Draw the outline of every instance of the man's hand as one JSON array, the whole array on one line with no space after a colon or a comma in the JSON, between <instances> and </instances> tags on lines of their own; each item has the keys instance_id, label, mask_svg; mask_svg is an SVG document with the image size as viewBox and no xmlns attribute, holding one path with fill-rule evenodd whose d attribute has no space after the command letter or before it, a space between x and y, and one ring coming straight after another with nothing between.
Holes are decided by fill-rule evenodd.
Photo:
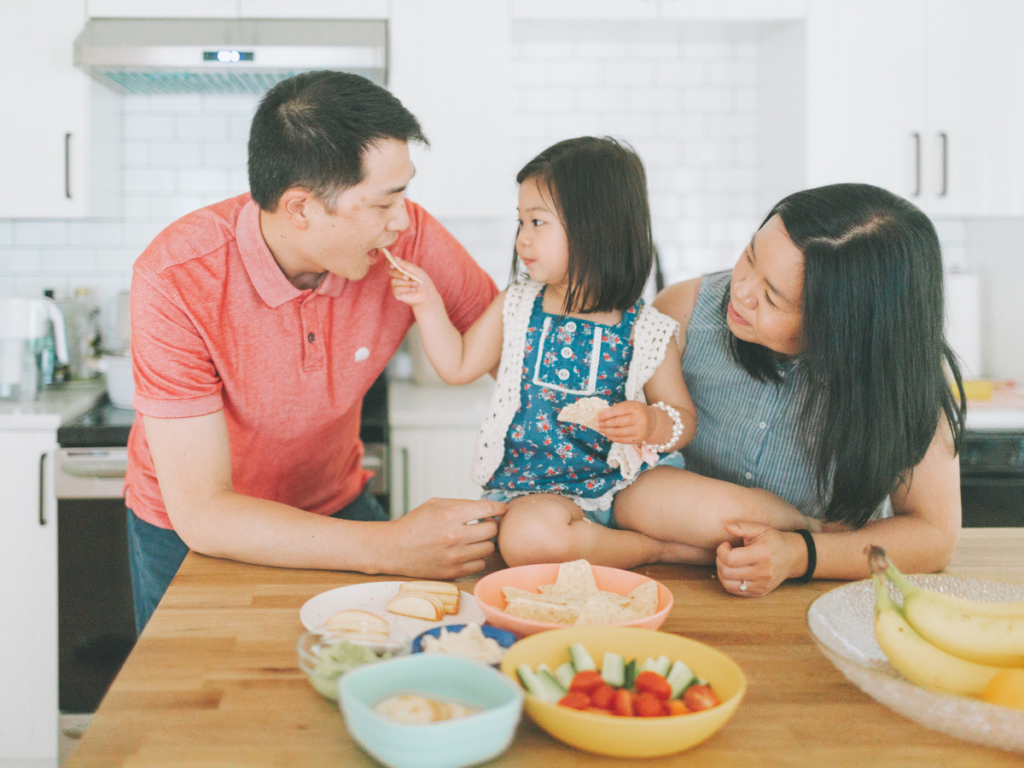
<instances>
[{"instance_id":1,"label":"man's hand","mask_svg":"<svg viewBox=\"0 0 1024 768\"><path fill-rule=\"evenodd\" d=\"M623 401L599 412L597 418L598 431L606 437L617 443L637 445L649 440L658 427L660 410L636 401ZM671 426L669 426L667 435L671 435Z\"/></svg>"},{"instance_id":2,"label":"man's hand","mask_svg":"<svg viewBox=\"0 0 1024 768\"><path fill-rule=\"evenodd\" d=\"M394 522L394 535L387 540L388 551L381 553L389 565L388 571L414 577L449 579L474 574L485 566L484 559L495 551L495 544L490 540L498 534L498 523L490 518L500 518L505 512L505 504L486 500L471 501L448 499L431 499Z\"/></svg>"}]
</instances>

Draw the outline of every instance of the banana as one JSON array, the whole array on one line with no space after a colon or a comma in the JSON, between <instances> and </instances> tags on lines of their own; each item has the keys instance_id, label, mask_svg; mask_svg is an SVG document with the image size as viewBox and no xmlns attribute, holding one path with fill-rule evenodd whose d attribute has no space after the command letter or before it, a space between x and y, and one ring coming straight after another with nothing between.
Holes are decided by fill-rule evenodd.
<instances>
[{"instance_id":1,"label":"banana","mask_svg":"<svg viewBox=\"0 0 1024 768\"><path fill-rule=\"evenodd\" d=\"M899 609L892 601L887 590L884 573L875 573L876 598L874 630L879 645L894 668L907 680L928 689L969 696L978 696L983 693L989 682L1002 669L968 661L949 654L928 642L910 626Z\"/></svg>"},{"instance_id":2,"label":"banana","mask_svg":"<svg viewBox=\"0 0 1024 768\"><path fill-rule=\"evenodd\" d=\"M905 598L916 591L926 591L934 600L974 615L995 618L1019 618L1024 619L1024 602L983 602L970 600L947 594L924 589L913 584L887 560L886 574L904 596Z\"/></svg>"}]
</instances>

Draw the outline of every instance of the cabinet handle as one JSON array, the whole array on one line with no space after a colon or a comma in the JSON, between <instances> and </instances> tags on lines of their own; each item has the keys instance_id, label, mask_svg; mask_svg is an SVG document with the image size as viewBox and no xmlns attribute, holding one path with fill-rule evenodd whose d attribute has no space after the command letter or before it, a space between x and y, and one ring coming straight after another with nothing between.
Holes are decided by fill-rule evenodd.
<instances>
[{"instance_id":1,"label":"cabinet handle","mask_svg":"<svg viewBox=\"0 0 1024 768\"><path fill-rule=\"evenodd\" d=\"M914 177L915 183L914 190L912 194L913 197L919 197L921 192L921 137L919 132L912 132L911 135L914 141L915 149L914 148L915 158L915 168Z\"/></svg>"},{"instance_id":2,"label":"cabinet handle","mask_svg":"<svg viewBox=\"0 0 1024 768\"><path fill-rule=\"evenodd\" d=\"M48 453L43 453L40 458L39 481L39 525L44 526L47 524L45 512L45 464Z\"/></svg>"},{"instance_id":3,"label":"cabinet handle","mask_svg":"<svg viewBox=\"0 0 1024 768\"><path fill-rule=\"evenodd\" d=\"M402 475L402 516L406 515L410 511L409 476L409 453L407 447L401 447Z\"/></svg>"},{"instance_id":4,"label":"cabinet handle","mask_svg":"<svg viewBox=\"0 0 1024 768\"><path fill-rule=\"evenodd\" d=\"M65 172L64 176L65 186L65 195L67 199L72 199L71 184L70 158L72 133L65 133L64 154Z\"/></svg>"},{"instance_id":5,"label":"cabinet handle","mask_svg":"<svg viewBox=\"0 0 1024 768\"><path fill-rule=\"evenodd\" d=\"M937 196L943 197L947 195L948 189L948 136L946 132L939 132L938 135L942 144L941 165L941 177L942 181L940 190Z\"/></svg>"}]
</instances>

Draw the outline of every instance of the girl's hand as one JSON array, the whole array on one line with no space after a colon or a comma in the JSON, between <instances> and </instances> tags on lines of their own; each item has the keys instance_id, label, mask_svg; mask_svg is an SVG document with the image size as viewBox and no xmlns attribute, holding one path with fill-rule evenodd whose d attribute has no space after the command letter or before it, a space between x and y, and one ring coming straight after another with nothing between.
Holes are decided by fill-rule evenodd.
<instances>
[{"instance_id":1,"label":"girl's hand","mask_svg":"<svg viewBox=\"0 0 1024 768\"><path fill-rule=\"evenodd\" d=\"M405 270L416 277L419 282L414 281L393 267L389 268L389 272L393 293L396 299L412 307L418 307L435 301L443 305L440 295L426 271L416 265L396 257L395 261Z\"/></svg>"},{"instance_id":2,"label":"girl's hand","mask_svg":"<svg viewBox=\"0 0 1024 768\"><path fill-rule=\"evenodd\" d=\"M597 424L599 432L613 441L625 444L638 445L648 440L657 429L659 410L636 401L624 401L601 411L598 415ZM671 434L671 426L668 433Z\"/></svg>"},{"instance_id":3,"label":"girl's hand","mask_svg":"<svg viewBox=\"0 0 1024 768\"><path fill-rule=\"evenodd\" d=\"M806 544L799 534L779 531L764 524L751 522L739 522L726 525L726 529L729 533L742 539L742 545L724 542L718 546L716 562L719 581L728 592L743 597L753 597L768 594L786 579L803 575L807 566Z\"/></svg>"}]
</instances>

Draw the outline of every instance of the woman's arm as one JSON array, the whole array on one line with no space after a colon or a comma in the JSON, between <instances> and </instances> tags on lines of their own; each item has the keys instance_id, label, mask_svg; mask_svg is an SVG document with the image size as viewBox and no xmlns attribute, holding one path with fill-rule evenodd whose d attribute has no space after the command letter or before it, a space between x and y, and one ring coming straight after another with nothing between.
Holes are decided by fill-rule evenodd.
<instances>
[{"instance_id":1,"label":"woman's arm","mask_svg":"<svg viewBox=\"0 0 1024 768\"><path fill-rule=\"evenodd\" d=\"M396 270L391 269L391 279L394 295L398 300L411 306L419 327L423 346L429 360L442 380L451 385L468 384L488 372L495 370L500 361L503 336L503 310L505 291L499 293L484 312L464 335L459 333L449 318L442 298L426 272L410 262L398 260L402 267L417 278L419 282L413 281Z\"/></svg>"},{"instance_id":2,"label":"woman's arm","mask_svg":"<svg viewBox=\"0 0 1024 768\"><path fill-rule=\"evenodd\" d=\"M959 466L949 428L943 419L924 458L914 469L907 485L900 486L891 496L894 517L871 522L860 530L835 530L813 534L817 552L816 579L860 579L869 576L865 548L872 544L882 546L900 570L910 573L936 571L948 565L956 546L961 525ZM744 539L744 546L735 548L728 544L719 546L717 562L720 581L729 592L748 596L766 594L786 579L802 576L807 569L807 549L801 535L776 531L758 524L740 523L728 529ZM738 585L745 581L748 589L741 591Z\"/></svg>"}]
</instances>

